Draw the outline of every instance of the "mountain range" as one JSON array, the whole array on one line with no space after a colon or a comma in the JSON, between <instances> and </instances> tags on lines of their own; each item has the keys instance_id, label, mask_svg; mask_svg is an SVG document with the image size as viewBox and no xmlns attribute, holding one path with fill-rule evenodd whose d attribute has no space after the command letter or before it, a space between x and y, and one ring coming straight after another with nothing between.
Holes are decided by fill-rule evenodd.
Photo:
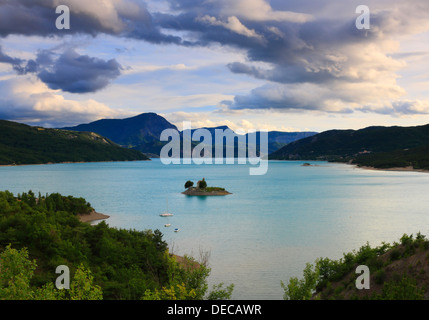
<instances>
[{"instance_id":1,"label":"mountain range","mask_svg":"<svg viewBox=\"0 0 429 320\"><path fill-rule=\"evenodd\" d=\"M169 142L160 142L160 135L166 129L178 130L178 128L161 116L154 113L144 113L134 117L123 119L106 119L76 126L59 129L49 129L0 120L0 164L36 164L41 163L108 161L146 160L150 157L158 157L163 146ZM274 131L268 132L268 144L269 160L319 160L354 163L358 165L379 168L407 167L429 170L429 125L406 127L395 126L391 127L374 126L358 130L331 130L320 133L312 132L284 132ZM226 126L206 128L212 135L212 154L215 155L215 133L217 129L224 131L230 129ZM234 155L237 156L240 147L238 143L234 148ZM193 148L201 142L191 141ZM189 136L179 131L184 140ZM258 133L256 143L258 149L260 137ZM244 147L249 148L251 143L247 143ZM191 136L198 129L192 129ZM224 156L227 148L224 147Z\"/></svg>"},{"instance_id":2,"label":"mountain range","mask_svg":"<svg viewBox=\"0 0 429 320\"><path fill-rule=\"evenodd\" d=\"M72 127L66 127L61 129L84 132L95 132L115 142L124 147L135 149L151 156L159 156L162 147L169 142L160 142L160 136L163 130L168 129L173 129L179 131L177 127L161 116L154 113L144 113L136 116L124 119L105 119ZM318 134L315 132L285 132L273 131L268 133L268 151L271 153L291 142ZM220 127L202 128L199 129L206 129L211 132L213 138L216 129L227 130L228 126L218 126ZM192 129L190 134L192 134L198 129ZM194 147L199 142L192 142ZM211 144L214 146L214 138ZM183 138L183 131L180 133Z\"/></svg>"}]
</instances>

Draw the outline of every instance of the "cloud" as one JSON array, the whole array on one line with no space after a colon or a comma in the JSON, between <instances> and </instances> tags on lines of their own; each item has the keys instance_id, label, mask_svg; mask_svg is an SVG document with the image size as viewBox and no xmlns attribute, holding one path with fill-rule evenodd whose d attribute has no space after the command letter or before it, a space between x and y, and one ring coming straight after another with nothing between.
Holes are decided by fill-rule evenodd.
<instances>
[{"instance_id":1,"label":"cloud","mask_svg":"<svg viewBox=\"0 0 429 320\"><path fill-rule=\"evenodd\" d=\"M412 115L429 115L429 100L416 100L403 99L399 100L388 102L381 106L373 105L374 104L365 105L359 108L359 111L368 113L369 112L374 113L394 115L399 115L403 116Z\"/></svg>"},{"instance_id":2,"label":"cloud","mask_svg":"<svg viewBox=\"0 0 429 320\"><path fill-rule=\"evenodd\" d=\"M248 20L263 22L276 21L283 22L302 23L307 22L313 19L312 15L289 11L274 10L269 3L264 0L238 0L232 1L224 0L220 0L221 6L221 13L228 14L233 14L244 18Z\"/></svg>"},{"instance_id":3,"label":"cloud","mask_svg":"<svg viewBox=\"0 0 429 320\"><path fill-rule=\"evenodd\" d=\"M56 90L60 89L63 91L73 93L84 93L95 92L105 88L110 82L118 77L121 73L122 67L115 59L105 60L85 55L81 55L73 48L66 48L62 53L57 54L55 50L42 50L37 53L37 58L26 61L8 56L3 53L0 46L0 62L8 63L12 65L14 70L20 75L31 73L36 74L40 80L47 84L52 89Z\"/></svg>"},{"instance_id":4,"label":"cloud","mask_svg":"<svg viewBox=\"0 0 429 320\"><path fill-rule=\"evenodd\" d=\"M42 82L33 75L27 75L20 77L0 81L0 118L13 121L17 121L29 123L35 125L42 125L58 127L83 123L97 120L103 118L114 118L123 116L129 114L121 110L115 110L110 108L106 105L98 102L92 99L79 101L67 99L56 91L50 89Z\"/></svg>"},{"instance_id":5,"label":"cloud","mask_svg":"<svg viewBox=\"0 0 429 320\"><path fill-rule=\"evenodd\" d=\"M132 0L97 0L84 2L79 0L34 0L10 1L0 0L0 35L5 37L12 34L62 37L71 34L88 34L94 36L102 34L141 40L156 44L169 44L204 47L214 45L237 49L245 55L245 59L230 62L227 66L232 73L246 75L267 83L247 93L237 94L235 98L222 103L224 107L231 110L260 109L273 109L287 111L309 110L333 113L350 113L356 111L406 114L427 112L423 100L406 99L407 91L397 83L398 74L406 65L399 52L402 39L429 30L429 2L425 0L414 0L412 5L402 1L377 0L371 3L371 30L357 30L355 26L356 4L354 0L345 0L340 3L326 0L315 1L243 0L163 0L161 4L148 6L156 11L150 12L144 1ZM25 64L21 60L9 56L0 51L0 62L9 63L19 74L34 73L51 88L76 93L94 92L104 88L121 74L121 67L117 61L79 55L75 50L70 49L60 54L42 53ZM69 5L72 14L71 30L55 30L55 7L59 4Z\"/></svg>"},{"instance_id":6,"label":"cloud","mask_svg":"<svg viewBox=\"0 0 429 320\"><path fill-rule=\"evenodd\" d=\"M196 19L204 23L206 23L215 26L221 26L238 34L248 37L253 37L258 39L262 39L262 37L253 30L249 29L244 25L243 25L237 17L233 16L228 17L226 22L220 21L215 18L216 17L211 17L207 15L204 16Z\"/></svg>"},{"instance_id":7,"label":"cloud","mask_svg":"<svg viewBox=\"0 0 429 320\"><path fill-rule=\"evenodd\" d=\"M248 20L261 22L274 21L278 21L298 23L306 22L312 19L312 15L298 12L281 10L274 10L268 2L264 0L236 0L232 1L228 0L183 0L179 1L175 0L167 0L171 8L176 11L195 12L209 12L217 16L234 16Z\"/></svg>"},{"instance_id":8,"label":"cloud","mask_svg":"<svg viewBox=\"0 0 429 320\"><path fill-rule=\"evenodd\" d=\"M266 30L255 27L253 28L269 42L265 46L255 43L247 50L248 62L231 62L227 66L231 72L267 81L266 85L256 88L249 93L238 95L231 101L224 101L223 104L234 110L257 109L272 109L288 111L308 110L339 113L350 113L356 111L372 112L383 114L427 114L426 103L418 100L405 100L407 93L397 82L398 72L408 66L400 56L394 54L399 51L401 38L429 30L429 11L416 13L417 20L409 19L415 9L398 2L382 10L377 10L371 14L371 29L366 31L357 30L354 25L355 17L351 16L333 21L328 18L314 15L314 19L294 27L287 22L266 28L272 33L271 38ZM427 2L417 1L421 6L429 9ZM265 67L260 67L259 62L266 63ZM403 22L404 28L399 27Z\"/></svg>"},{"instance_id":9,"label":"cloud","mask_svg":"<svg viewBox=\"0 0 429 320\"><path fill-rule=\"evenodd\" d=\"M127 0L114 0L110 1L100 0L85 1L75 0L30 0L10 1L2 0L0 3L0 34L4 36L12 34L35 35L42 35L42 36L65 33L83 33L95 35L99 33L118 34L126 30L129 24L139 20L141 22L150 22L150 16L142 2ZM56 29L55 22L58 16L55 11L56 7L60 5L65 5L70 7L72 28L68 31L63 30L60 32Z\"/></svg>"},{"instance_id":10,"label":"cloud","mask_svg":"<svg viewBox=\"0 0 429 320\"><path fill-rule=\"evenodd\" d=\"M321 111L328 113L349 114L355 112L373 113L387 115L403 116L406 115L429 115L429 100L413 100L401 98L406 94L405 90L396 84L370 82L351 84L343 82L337 82L328 86L321 86L317 84L306 83L304 84L271 84L260 87L253 90L247 95L238 95L231 101L226 100L222 102L226 108L223 112L227 113L231 110L242 110L246 109L261 110L268 110L288 112Z\"/></svg>"},{"instance_id":11,"label":"cloud","mask_svg":"<svg viewBox=\"0 0 429 320\"><path fill-rule=\"evenodd\" d=\"M19 74L25 73L25 71L21 66L21 64L25 61L23 60L18 58L14 58L4 53L3 50L2 46L0 44L0 63L3 63L10 64L15 71Z\"/></svg>"},{"instance_id":12,"label":"cloud","mask_svg":"<svg viewBox=\"0 0 429 320\"><path fill-rule=\"evenodd\" d=\"M82 93L95 92L104 88L108 85L110 81L116 78L120 75L122 67L114 58L107 61L86 55L79 55L74 49L70 49L62 53L56 61L52 65L48 64L42 64L38 73L38 77L52 89L59 89L73 93ZM39 61L41 56L46 54L40 54Z\"/></svg>"},{"instance_id":13,"label":"cloud","mask_svg":"<svg viewBox=\"0 0 429 320\"><path fill-rule=\"evenodd\" d=\"M182 44L182 38L162 33L160 27L152 22L152 17L147 9L144 1L134 0L93 0L89 1L73 0L24 0L14 1L0 0L0 36L5 37L9 35L42 36L47 37L63 37L69 35L78 35L82 34L94 36L104 34L144 40L153 43L171 43ZM70 29L58 30L55 25L56 19L60 16L54 11L58 5L67 5L70 10Z\"/></svg>"}]
</instances>

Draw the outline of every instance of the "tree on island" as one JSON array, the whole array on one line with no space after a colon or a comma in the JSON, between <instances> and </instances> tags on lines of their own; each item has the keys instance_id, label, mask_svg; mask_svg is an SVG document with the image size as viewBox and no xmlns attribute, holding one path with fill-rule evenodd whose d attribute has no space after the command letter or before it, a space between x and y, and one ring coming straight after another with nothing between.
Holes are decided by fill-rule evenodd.
<instances>
[{"instance_id":1,"label":"tree on island","mask_svg":"<svg viewBox=\"0 0 429 320\"><path fill-rule=\"evenodd\" d=\"M197 186L198 189L205 189L207 188L207 184L205 180L205 178L204 178L200 181L198 181Z\"/></svg>"},{"instance_id":2,"label":"tree on island","mask_svg":"<svg viewBox=\"0 0 429 320\"><path fill-rule=\"evenodd\" d=\"M187 190L181 193L188 195L205 196L225 195L230 194L230 193L223 188L219 187L208 187L207 183L203 177L203 179L198 181L195 187L193 187L193 184L191 181L186 182L185 185L185 189L187 186ZM192 184L192 185L188 183L191 182Z\"/></svg>"},{"instance_id":3,"label":"tree on island","mask_svg":"<svg viewBox=\"0 0 429 320\"><path fill-rule=\"evenodd\" d=\"M191 187L193 187L194 184L195 183L189 180L185 183L185 186L183 186L187 189Z\"/></svg>"}]
</instances>

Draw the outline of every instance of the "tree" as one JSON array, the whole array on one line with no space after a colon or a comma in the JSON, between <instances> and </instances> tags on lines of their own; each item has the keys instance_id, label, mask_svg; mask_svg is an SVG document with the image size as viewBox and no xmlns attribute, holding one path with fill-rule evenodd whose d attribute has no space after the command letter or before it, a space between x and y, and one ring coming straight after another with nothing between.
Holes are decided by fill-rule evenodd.
<instances>
[{"instance_id":1,"label":"tree","mask_svg":"<svg viewBox=\"0 0 429 320\"><path fill-rule=\"evenodd\" d=\"M207 188L207 184L204 178L202 180L198 182L198 187L199 189L203 189Z\"/></svg>"},{"instance_id":2,"label":"tree","mask_svg":"<svg viewBox=\"0 0 429 320\"><path fill-rule=\"evenodd\" d=\"M93 284L94 277L92 275L90 270L85 268L83 265L80 265L75 274L74 280L71 285L69 293L71 300L103 300L102 289L98 286Z\"/></svg>"},{"instance_id":3,"label":"tree","mask_svg":"<svg viewBox=\"0 0 429 320\"><path fill-rule=\"evenodd\" d=\"M194 184L195 183L189 180L185 183L185 187L186 189L192 187Z\"/></svg>"},{"instance_id":4,"label":"tree","mask_svg":"<svg viewBox=\"0 0 429 320\"><path fill-rule=\"evenodd\" d=\"M28 251L24 248L20 250L12 249L10 245L0 254L0 299L11 300L28 300L34 298L34 293L30 286L30 281L36 268L36 264L35 260L31 261L28 257Z\"/></svg>"},{"instance_id":5,"label":"tree","mask_svg":"<svg viewBox=\"0 0 429 320\"><path fill-rule=\"evenodd\" d=\"M208 300L230 300L231 298L234 287L234 284L230 284L232 285L225 287L227 288L222 287L225 285L221 283L217 285L213 285L213 290L208 294L207 299Z\"/></svg>"},{"instance_id":6,"label":"tree","mask_svg":"<svg viewBox=\"0 0 429 320\"><path fill-rule=\"evenodd\" d=\"M307 263L303 273L304 278L298 281L298 278L294 277L290 279L288 284L286 285L281 281L281 285L284 290L284 300L310 300L316 288L317 281L319 277L319 269L317 261L314 269L312 264Z\"/></svg>"},{"instance_id":7,"label":"tree","mask_svg":"<svg viewBox=\"0 0 429 320\"><path fill-rule=\"evenodd\" d=\"M170 256L166 251L169 267L168 271L169 281L169 286L163 286L159 289L152 290L148 289L141 298L143 300L227 300L231 299L232 294L234 287L234 283L225 288L223 283L213 286L213 290L208 293L208 285L207 280L210 274L211 270L208 266L208 262L209 252L200 252L201 257L199 261L186 255L182 258L184 259L179 263L174 256Z\"/></svg>"}]
</instances>

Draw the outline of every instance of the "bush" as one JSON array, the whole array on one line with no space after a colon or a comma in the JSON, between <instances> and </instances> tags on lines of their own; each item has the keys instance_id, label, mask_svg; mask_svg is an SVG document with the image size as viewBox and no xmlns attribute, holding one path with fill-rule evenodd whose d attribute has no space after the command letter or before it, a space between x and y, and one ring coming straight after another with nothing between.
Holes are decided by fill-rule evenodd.
<instances>
[{"instance_id":1,"label":"bush","mask_svg":"<svg viewBox=\"0 0 429 320\"><path fill-rule=\"evenodd\" d=\"M194 184L194 182L188 180L185 184L185 186L184 186L186 189L192 187Z\"/></svg>"},{"instance_id":2,"label":"bush","mask_svg":"<svg viewBox=\"0 0 429 320\"><path fill-rule=\"evenodd\" d=\"M384 269L381 269L377 271L375 275L375 280L376 284L381 285L383 284L386 278L386 274Z\"/></svg>"},{"instance_id":3,"label":"bush","mask_svg":"<svg viewBox=\"0 0 429 320\"><path fill-rule=\"evenodd\" d=\"M401 251L397 248L396 248L392 249L392 250L390 254L390 260L393 261L400 259L402 254L401 255Z\"/></svg>"},{"instance_id":4,"label":"bush","mask_svg":"<svg viewBox=\"0 0 429 320\"><path fill-rule=\"evenodd\" d=\"M299 280L298 278L294 277L290 279L288 284L281 282L281 286L284 291L284 300L311 300L312 296L314 292L315 294L317 281L319 277L319 269L317 263L314 267L312 264L307 263L303 273L303 279Z\"/></svg>"},{"instance_id":5,"label":"bush","mask_svg":"<svg viewBox=\"0 0 429 320\"><path fill-rule=\"evenodd\" d=\"M424 290L417 286L416 280L408 277L404 275L399 281L392 281L385 284L382 292L381 299L388 300L424 300Z\"/></svg>"}]
</instances>

